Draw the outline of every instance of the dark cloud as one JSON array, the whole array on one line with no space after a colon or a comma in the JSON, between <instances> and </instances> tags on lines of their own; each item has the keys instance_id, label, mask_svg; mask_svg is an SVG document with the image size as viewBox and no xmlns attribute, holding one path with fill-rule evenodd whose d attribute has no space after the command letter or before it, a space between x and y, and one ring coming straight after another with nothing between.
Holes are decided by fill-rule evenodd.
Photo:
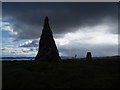
<instances>
[{"instance_id":1,"label":"dark cloud","mask_svg":"<svg viewBox=\"0 0 120 90\"><path fill-rule=\"evenodd\" d=\"M39 37L42 29L43 21L45 16L49 16L51 28L52 28L54 34L61 34L74 31L78 28L88 26L93 26L102 23L106 23L110 20L113 24L116 24L117 23L118 3L112 2L94 3L90 3L84 2L86 3L80 2L81 3L75 2L67 3L69 2L59 3L61 2L55 3L42 3L44 2L30 3L19 3L5 3L4 1L3 6L3 18L9 20L13 26L14 30L14 31L18 32L18 35L16 35L17 38L26 39L40 38ZM117 32L117 30L112 30L111 33ZM105 22L105 19L109 20Z\"/></svg>"},{"instance_id":2,"label":"dark cloud","mask_svg":"<svg viewBox=\"0 0 120 90\"><path fill-rule=\"evenodd\" d=\"M7 49L3 48L2 51L6 50Z\"/></svg>"},{"instance_id":3,"label":"dark cloud","mask_svg":"<svg viewBox=\"0 0 120 90\"><path fill-rule=\"evenodd\" d=\"M34 51L34 49L32 48L28 51Z\"/></svg>"},{"instance_id":4,"label":"dark cloud","mask_svg":"<svg viewBox=\"0 0 120 90\"><path fill-rule=\"evenodd\" d=\"M10 53L15 54L17 52L12 52Z\"/></svg>"}]
</instances>

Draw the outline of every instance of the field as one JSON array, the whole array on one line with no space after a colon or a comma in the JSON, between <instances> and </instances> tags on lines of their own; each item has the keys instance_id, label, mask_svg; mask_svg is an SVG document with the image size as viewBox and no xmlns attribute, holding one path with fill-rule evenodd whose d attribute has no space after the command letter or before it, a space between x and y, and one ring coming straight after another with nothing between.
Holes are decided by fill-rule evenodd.
<instances>
[{"instance_id":1,"label":"field","mask_svg":"<svg viewBox=\"0 0 120 90\"><path fill-rule=\"evenodd\" d=\"M4 61L3 64L3 85L3 89L6 88L120 88L120 72L119 74L120 68L120 60L99 60L87 61L83 59L78 59L80 60L71 60L59 62L43 62L25 61Z\"/></svg>"}]
</instances>

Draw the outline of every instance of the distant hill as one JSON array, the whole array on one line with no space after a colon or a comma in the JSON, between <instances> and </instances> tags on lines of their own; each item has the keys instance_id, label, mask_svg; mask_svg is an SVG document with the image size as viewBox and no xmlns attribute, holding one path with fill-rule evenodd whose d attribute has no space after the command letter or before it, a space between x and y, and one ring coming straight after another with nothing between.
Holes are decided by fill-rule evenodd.
<instances>
[{"instance_id":1,"label":"distant hill","mask_svg":"<svg viewBox=\"0 0 120 90\"><path fill-rule=\"evenodd\" d=\"M35 57L0 57L0 59L4 60L2 61L9 60L11 61L16 60L34 60ZM93 61L94 59L97 60L95 59L100 60L102 59L103 60L111 60L115 59L113 60L119 59L120 61L120 56L118 55L114 56L110 56L102 57L93 57ZM61 56L62 61L63 60L76 59L86 59L84 58L77 57L77 58L65 56Z\"/></svg>"},{"instance_id":2,"label":"distant hill","mask_svg":"<svg viewBox=\"0 0 120 90\"><path fill-rule=\"evenodd\" d=\"M36 57L1 57L1 59L6 60L32 60Z\"/></svg>"}]
</instances>

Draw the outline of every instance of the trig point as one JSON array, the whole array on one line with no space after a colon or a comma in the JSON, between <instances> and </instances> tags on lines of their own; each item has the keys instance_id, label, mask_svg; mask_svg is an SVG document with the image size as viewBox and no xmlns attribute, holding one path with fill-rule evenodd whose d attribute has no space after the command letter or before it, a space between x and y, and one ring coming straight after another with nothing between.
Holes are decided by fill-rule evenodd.
<instances>
[{"instance_id":1,"label":"trig point","mask_svg":"<svg viewBox=\"0 0 120 90\"><path fill-rule=\"evenodd\" d=\"M92 57L91 52L87 52L86 59L87 60L92 60Z\"/></svg>"},{"instance_id":2,"label":"trig point","mask_svg":"<svg viewBox=\"0 0 120 90\"><path fill-rule=\"evenodd\" d=\"M44 24L41 36L39 43L39 49L37 54L35 58L35 61L59 61L62 59L59 57L59 53L54 40L53 36L52 31L49 25L49 20L47 16L46 15L44 22Z\"/></svg>"}]
</instances>

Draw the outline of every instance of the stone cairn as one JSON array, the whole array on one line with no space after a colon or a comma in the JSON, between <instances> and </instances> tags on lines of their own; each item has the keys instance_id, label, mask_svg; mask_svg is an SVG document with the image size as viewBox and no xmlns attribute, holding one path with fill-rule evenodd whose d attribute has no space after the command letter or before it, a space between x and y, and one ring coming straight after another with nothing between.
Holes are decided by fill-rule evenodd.
<instances>
[{"instance_id":1,"label":"stone cairn","mask_svg":"<svg viewBox=\"0 0 120 90\"><path fill-rule=\"evenodd\" d=\"M92 57L91 52L87 52L86 59L87 60L92 60Z\"/></svg>"},{"instance_id":2,"label":"stone cairn","mask_svg":"<svg viewBox=\"0 0 120 90\"><path fill-rule=\"evenodd\" d=\"M59 53L54 40L53 36L52 31L49 25L49 20L47 16L46 16L44 21L44 25L41 36L39 43L39 49L37 54L35 58L35 61L60 61L61 59L59 55Z\"/></svg>"}]
</instances>

